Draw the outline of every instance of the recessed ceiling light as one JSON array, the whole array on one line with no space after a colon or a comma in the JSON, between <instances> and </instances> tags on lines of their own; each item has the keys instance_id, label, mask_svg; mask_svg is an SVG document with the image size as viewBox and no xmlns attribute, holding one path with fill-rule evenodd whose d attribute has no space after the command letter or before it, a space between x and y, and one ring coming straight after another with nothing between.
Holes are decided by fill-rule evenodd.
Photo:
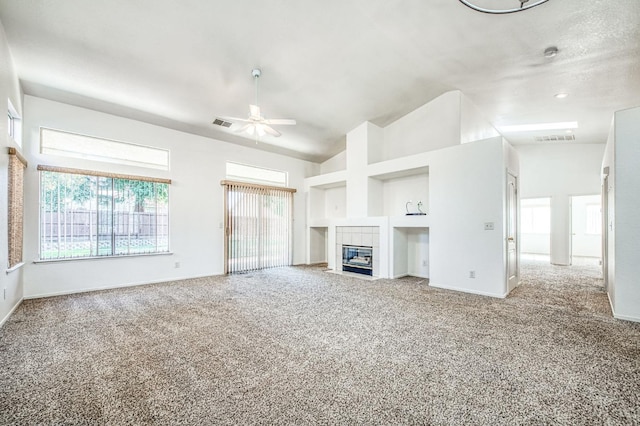
<instances>
[{"instance_id":1,"label":"recessed ceiling light","mask_svg":"<svg viewBox=\"0 0 640 426\"><path fill-rule=\"evenodd\" d=\"M556 99L557 98L559 99L563 99L567 97L568 97L569 94L567 93L561 92L563 93L558 93L554 95Z\"/></svg>"},{"instance_id":2,"label":"recessed ceiling light","mask_svg":"<svg viewBox=\"0 0 640 426\"><path fill-rule=\"evenodd\" d=\"M541 130L556 130L573 129L578 128L578 123L575 121L571 122L542 123L534 124L516 125L508 126L504 126L500 127L500 131L507 133L516 132L536 131Z\"/></svg>"}]
</instances>

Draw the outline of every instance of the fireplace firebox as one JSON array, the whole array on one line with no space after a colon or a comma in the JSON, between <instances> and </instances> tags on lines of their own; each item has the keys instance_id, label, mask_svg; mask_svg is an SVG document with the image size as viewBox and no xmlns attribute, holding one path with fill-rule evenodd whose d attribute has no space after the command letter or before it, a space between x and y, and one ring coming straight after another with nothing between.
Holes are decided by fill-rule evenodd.
<instances>
[{"instance_id":1,"label":"fireplace firebox","mask_svg":"<svg viewBox=\"0 0 640 426\"><path fill-rule=\"evenodd\" d=\"M372 276L373 274L373 248L371 247L364 246L342 245L342 270L346 272L352 272Z\"/></svg>"}]
</instances>

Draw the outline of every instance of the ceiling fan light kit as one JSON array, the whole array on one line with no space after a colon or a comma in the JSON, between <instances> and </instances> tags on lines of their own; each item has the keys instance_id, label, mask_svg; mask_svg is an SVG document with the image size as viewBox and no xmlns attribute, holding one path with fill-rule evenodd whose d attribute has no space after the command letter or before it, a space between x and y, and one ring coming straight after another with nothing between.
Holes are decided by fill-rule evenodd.
<instances>
[{"instance_id":1,"label":"ceiling fan light kit","mask_svg":"<svg viewBox=\"0 0 640 426\"><path fill-rule=\"evenodd\" d=\"M518 12L533 8L542 4L549 0L536 0L532 1L528 0L514 0L514 4L516 2L520 3L520 7L516 7L508 9L503 9L483 7L476 4L477 2L466 0L458 0L463 4L468 7L476 11L484 13L493 14L506 14Z\"/></svg>"},{"instance_id":2,"label":"ceiling fan light kit","mask_svg":"<svg viewBox=\"0 0 640 426\"><path fill-rule=\"evenodd\" d=\"M251 136L256 136L256 143L259 137L267 135L275 137L281 136L280 132L272 127L272 125L296 125L295 119L267 119L262 116L260 108L258 105L258 80L262 73L260 69L254 68L251 73L255 83L255 104L249 105L249 115L247 119L232 117L228 117L216 118L215 125L218 120L235 124L245 123L235 132L242 133L246 133Z\"/></svg>"}]
</instances>

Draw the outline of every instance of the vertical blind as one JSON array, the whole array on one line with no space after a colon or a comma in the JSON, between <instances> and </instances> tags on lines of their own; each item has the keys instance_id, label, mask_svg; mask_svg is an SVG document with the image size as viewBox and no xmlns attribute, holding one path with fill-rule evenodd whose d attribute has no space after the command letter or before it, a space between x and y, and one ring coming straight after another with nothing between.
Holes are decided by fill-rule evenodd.
<instances>
[{"instance_id":1,"label":"vertical blind","mask_svg":"<svg viewBox=\"0 0 640 426\"><path fill-rule=\"evenodd\" d=\"M102 256L111 256L169 252L168 208L170 179L164 179L37 165L40 173L40 260L47 260Z\"/></svg>"},{"instance_id":2,"label":"vertical blind","mask_svg":"<svg viewBox=\"0 0 640 426\"><path fill-rule=\"evenodd\" d=\"M28 164L25 159L19 154L15 148L8 148L9 157L8 180L8 267L11 268L22 262L23 248L23 224L24 202L23 181L24 183L24 170Z\"/></svg>"},{"instance_id":3,"label":"vertical blind","mask_svg":"<svg viewBox=\"0 0 640 426\"><path fill-rule=\"evenodd\" d=\"M265 186L225 180L220 183L224 186L225 198L225 228L226 236L225 243L226 265L226 272L231 273L291 265L292 261L292 228L293 194L296 189Z\"/></svg>"}]
</instances>

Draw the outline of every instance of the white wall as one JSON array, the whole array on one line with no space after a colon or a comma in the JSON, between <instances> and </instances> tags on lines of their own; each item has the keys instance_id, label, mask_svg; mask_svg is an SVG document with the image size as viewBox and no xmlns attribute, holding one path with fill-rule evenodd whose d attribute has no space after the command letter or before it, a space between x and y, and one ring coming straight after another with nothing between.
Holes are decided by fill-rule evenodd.
<instances>
[{"instance_id":1,"label":"white wall","mask_svg":"<svg viewBox=\"0 0 640 426\"><path fill-rule=\"evenodd\" d=\"M370 200L368 188L368 184L367 167L369 163L369 152L370 148L377 152L382 139L382 129L369 122L365 122L351 131L347 135L347 179L346 196L348 201L346 208L346 216L350 218L357 218L369 216L370 202L375 200Z\"/></svg>"},{"instance_id":2,"label":"white wall","mask_svg":"<svg viewBox=\"0 0 640 426\"><path fill-rule=\"evenodd\" d=\"M478 108L464 95L460 92L460 100L461 104L460 109L460 143L466 143L500 136L499 132L494 128Z\"/></svg>"},{"instance_id":3,"label":"white wall","mask_svg":"<svg viewBox=\"0 0 640 426\"><path fill-rule=\"evenodd\" d=\"M325 211L324 217L331 218L342 218L346 216L346 186L340 186L342 187L330 188L324 190L325 205Z\"/></svg>"},{"instance_id":4,"label":"white wall","mask_svg":"<svg viewBox=\"0 0 640 426\"><path fill-rule=\"evenodd\" d=\"M383 159L388 160L443 148L460 144L460 104L461 92L451 90L413 111L384 128L384 140Z\"/></svg>"},{"instance_id":5,"label":"white wall","mask_svg":"<svg viewBox=\"0 0 640 426\"><path fill-rule=\"evenodd\" d=\"M7 222L8 212L8 161L7 148L12 147L22 151L8 136L7 120L1 118L0 123L0 245L0 264L3 269L8 266L8 226ZM13 67L13 62L6 39L4 28L0 21L0 106L8 107L7 99L10 100L17 112L23 116L22 97L18 80ZM8 273L0 270L0 290L2 294L0 298L0 325L6 320L12 311L19 304L23 297L23 267Z\"/></svg>"},{"instance_id":6,"label":"white wall","mask_svg":"<svg viewBox=\"0 0 640 426\"><path fill-rule=\"evenodd\" d=\"M407 238L407 257L408 263L407 267L409 275L424 278L429 278L429 232L428 228L406 228Z\"/></svg>"},{"instance_id":7,"label":"white wall","mask_svg":"<svg viewBox=\"0 0 640 426\"><path fill-rule=\"evenodd\" d=\"M173 179L170 191L170 248L174 255L164 255L65 261L25 265L25 296L33 297L217 274L223 273L223 192L219 182L225 178L225 164L226 160L289 171L289 186L299 190L294 196L294 264L305 263L306 236L303 179L317 172L320 167L316 164L164 128L140 122L25 95L25 153L30 163L25 179L26 211L25 258L30 261L38 259L38 173L35 168L37 164L45 164L158 177ZM171 170L167 172L39 154L39 130L40 126L171 149ZM180 262L180 269L174 268L175 262Z\"/></svg>"},{"instance_id":8,"label":"white wall","mask_svg":"<svg viewBox=\"0 0 640 426\"><path fill-rule=\"evenodd\" d=\"M327 227L311 227L309 230L309 264L327 262L327 251L328 229Z\"/></svg>"},{"instance_id":9,"label":"white wall","mask_svg":"<svg viewBox=\"0 0 640 426\"><path fill-rule=\"evenodd\" d=\"M604 144L544 144L540 145L519 145L515 147L520 156L520 198L551 197L551 262L555 264L564 265L570 264L570 249L571 237L570 196L575 195L584 195L600 193L600 171L604 150Z\"/></svg>"},{"instance_id":10,"label":"white wall","mask_svg":"<svg viewBox=\"0 0 640 426\"><path fill-rule=\"evenodd\" d=\"M424 204L421 208L423 212L428 212L429 206L429 174L420 174L420 175L401 177L389 180L383 182L382 186L383 202L384 208L383 215L388 216L401 216L406 214L406 203L412 200L412 204L408 206L410 212L417 212L419 200Z\"/></svg>"},{"instance_id":11,"label":"white wall","mask_svg":"<svg viewBox=\"0 0 640 426\"><path fill-rule=\"evenodd\" d=\"M608 141L607 154L603 162L603 167L609 167L614 179L610 180L610 192L613 196L614 205L610 212L609 240L612 244L609 251L610 271L608 289L615 317L640 322L640 287L638 279L640 275L640 222L637 215L640 210L640 174L637 169L640 162L640 107L614 113L614 136Z\"/></svg>"},{"instance_id":12,"label":"white wall","mask_svg":"<svg viewBox=\"0 0 640 426\"><path fill-rule=\"evenodd\" d=\"M320 164L320 173L323 174L339 171L346 170L346 150L339 153Z\"/></svg>"},{"instance_id":13,"label":"white wall","mask_svg":"<svg viewBox=\"0 0 640 426\"><path fill-rule=\"evenodd\" d=\"M434 152L434 158L430 165L430 217L431 225L429 233L430 259L429 274L431 286L499 297L503 297L507 294L504 219L507 161L504 157L505 148L501 136L487 140L470 143ZM494 222L494 231L484 231L484 222ZM469 271L475 271L475 278L470 278Z\"/></svg>"}]
</instances>

